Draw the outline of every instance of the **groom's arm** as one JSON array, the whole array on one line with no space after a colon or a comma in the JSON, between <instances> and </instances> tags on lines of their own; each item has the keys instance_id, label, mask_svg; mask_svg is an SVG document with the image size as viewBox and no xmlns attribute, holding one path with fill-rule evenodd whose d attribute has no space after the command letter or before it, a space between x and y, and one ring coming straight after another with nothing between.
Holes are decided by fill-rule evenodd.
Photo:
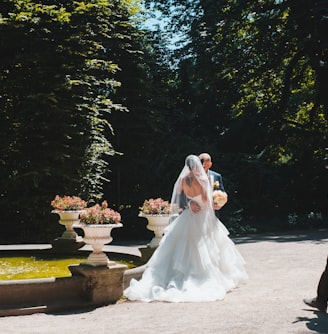
<instances>
[{"instance_id":1,"label":"groom's arm","mask_svg":"<svg viewBox=\"0 0 328 334\"><path fill-rule=\"evenodd\" d=\"M222 178L221 174L218 174L219 188L219 190L223 191L224 193L225 191Z\"/></svg>"}]
</instances>

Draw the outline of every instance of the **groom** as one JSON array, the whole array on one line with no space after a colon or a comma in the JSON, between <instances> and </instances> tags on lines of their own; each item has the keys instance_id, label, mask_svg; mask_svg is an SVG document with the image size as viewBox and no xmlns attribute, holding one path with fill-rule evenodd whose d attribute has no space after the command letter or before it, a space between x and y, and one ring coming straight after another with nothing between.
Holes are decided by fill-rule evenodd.
<instances>
[{"instance_id":1,"label":"groom","mask_svg":"<svg viewBox=\"0 0 328 334\"><path fill-rule=\"evenodd\" d=\"M224 192L225 192L221 174L214 171L210 169L212 166L211 156L207 153L202 153L198 156L201 161L206 174L208 175L210 181L211 187L215 190L220 190ZM219 217L219 209L221 208L217 208L216 210L215 208L215 214L218 219Z\"/></svg>"},{"instance_id":2,"label":"groom","mask_svg":"<svg viewBox=\"0 0 328 334\"><path fill-rule=\"evenodd\" d=\"M216 189L225 192L221 174L218 173L210 169L212 166L211 156L207 153L202 153L198 156L201 161L204 169L209 178L212 188L217 182L218 184Z\"/></svg>"}]
</instances>

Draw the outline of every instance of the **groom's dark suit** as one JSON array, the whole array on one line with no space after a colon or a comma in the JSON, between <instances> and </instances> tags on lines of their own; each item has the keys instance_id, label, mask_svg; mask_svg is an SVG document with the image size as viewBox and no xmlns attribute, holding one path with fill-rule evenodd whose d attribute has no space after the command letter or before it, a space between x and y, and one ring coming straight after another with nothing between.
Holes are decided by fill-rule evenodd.
<instances>
[{"instance_id":1,"label":"groom's dark suit","mask_svg":"<svg viewBox=\"0 0 328 334\"><path fill-rule=\"evenodd\" d=\"M211 176L213 176L213 180L214 182L218 181L219 183L219 190L224 191L224 187L221 174L218 173L212 170L208 170L208 173L211 179Z\"/></svg>"}]
</instances>

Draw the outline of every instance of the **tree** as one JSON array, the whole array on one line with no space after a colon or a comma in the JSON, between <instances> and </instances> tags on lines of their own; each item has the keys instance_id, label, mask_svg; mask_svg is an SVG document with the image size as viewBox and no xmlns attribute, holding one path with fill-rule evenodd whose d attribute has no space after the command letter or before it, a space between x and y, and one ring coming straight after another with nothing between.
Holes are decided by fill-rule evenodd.
<instances>
[{"instance_id":1,"label":"tree","mask_svg":"<svg viewBox=\"0 0 328 334\"><path fill-rule=\"evenodd\" d=\"M263 214L285 213L289 210L297 210L303 213L314 208L320 211L327 205L322 195L324 190L321 180L325 178L322 161L327 139L327 104L323 93L326 89L327 54L326 19L327 1L234 1L226 0L213 2L208 0L190 1L160 1L155 1L155 7L163 11L164 15L172 17L168 27L173 35L182 30L184 34L175 55L179 55L177 73L180 83L181 101L188 101L187 106L182 106L184 118L190 120L186 127L192 129L194 137L214 151L221 152L223 173L228 181L235 198L248 216L259 215L259 207L263 207ZM233 163L253 172L246 175L233 167ZM250 194L250 185L256 185L257 189ZM274 174L275 185L273 189L272 180L268 176ZM272 189L283 190L278 197Z\"/></svg>"},{"instance_id":2,"label":"tree","mask_svg":"<svg viewBox=\"0 0 328 334\"><path fill-rule=\"evenodd\" d=\"M45 1L41 2L12 0L0 2L0 46L2 51L0 64L1 142L1 207L6 209L2 221L12 227L9 232L21 230L24 238L28 238L28 232L32 233L49 219L50 200L57 194L69 194L80 195L89 200L97 200L103 196L103 185L106 180L108 165L107 155L115 155L115 150L106 137L108 131L113 131L109 120L111 112L118 112L125 109L122 105L112 102L117 87L121 84L115 78L118 67L109 48L113 40L124 39L124 30L118 37L115 30L119 19L118 9L121 5L119 1L111 2L100 0L86 2L62 1L53 2Z\"/></svg>"}]
</instances>

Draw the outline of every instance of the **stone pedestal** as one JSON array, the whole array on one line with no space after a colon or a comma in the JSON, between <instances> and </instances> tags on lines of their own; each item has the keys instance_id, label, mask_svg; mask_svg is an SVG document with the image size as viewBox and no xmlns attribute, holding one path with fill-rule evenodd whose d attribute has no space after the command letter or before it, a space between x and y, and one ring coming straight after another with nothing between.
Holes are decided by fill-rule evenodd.
<instances>
[{"instance_id":1,"label":"stone pedestal","mask_svg":"<svg viewBox=\"0 0 328 334\"><path fill-rule=\"evenodd\" d=\"M122 297L123 293L123 276L127 266L120 264L114 263L107 266L93 266L82 264L69 266L69 270L70 270L73 276L78 275L85 277L84 294L88 301L89 301L96 305L103 305L112 304L116 302Z\"/></svg>"}]
</instances>

